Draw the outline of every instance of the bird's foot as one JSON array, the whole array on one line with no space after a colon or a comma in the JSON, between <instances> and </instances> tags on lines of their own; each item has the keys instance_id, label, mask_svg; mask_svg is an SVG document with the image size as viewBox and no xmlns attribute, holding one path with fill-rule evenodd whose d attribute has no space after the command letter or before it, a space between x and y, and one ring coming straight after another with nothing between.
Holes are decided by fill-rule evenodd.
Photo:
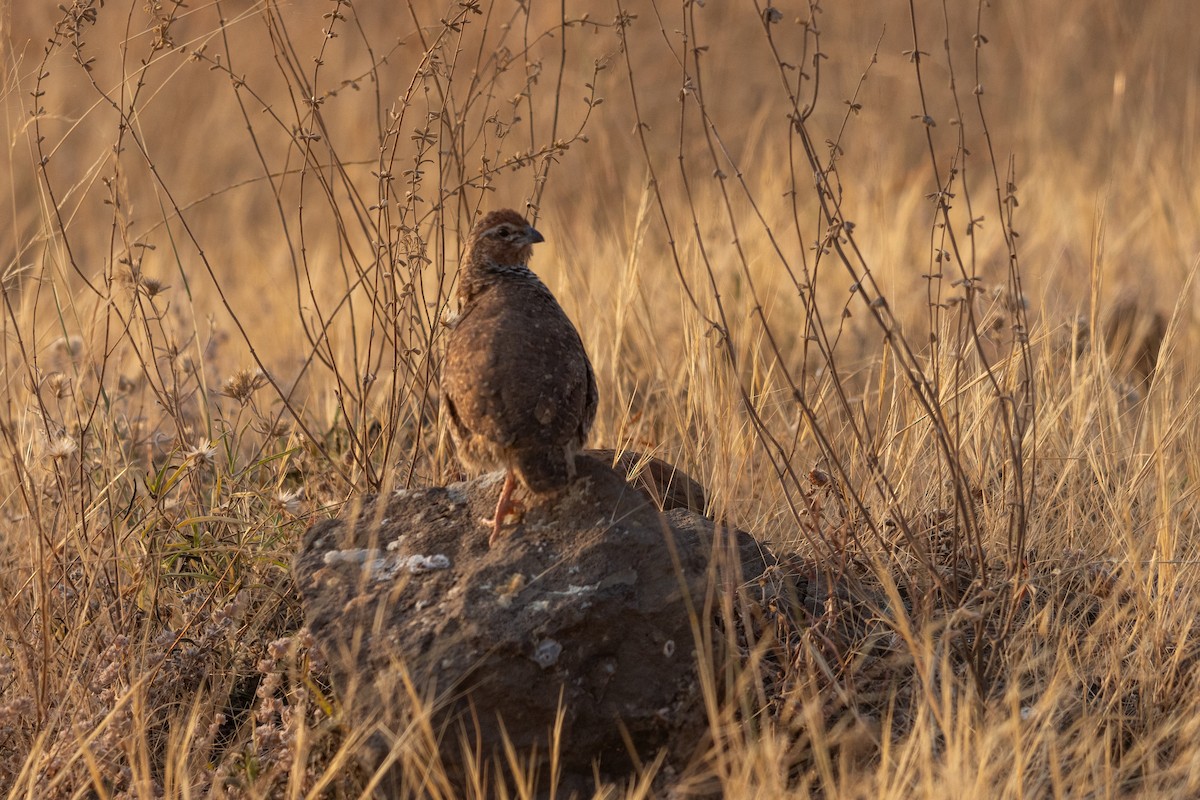
<instances>
[{"instance_id":1,"label":"bird's foot","mask_svg":"<svg viewBox=\"0 0 1200 800\"><path fill-rule=\"evenodd\" d=\"M502 528L510 517L515 517L518 523L523 516L525 509L518 501L514 500L512 496L516 486L516 476L509 470L492 519L481 520L484 524L493 527L488 540L489 547L494 546L500 537Z\"/></svg>"},{"instance_id":2,"label":"bird's foot","mask_svg":"<svg viewBox=\"0 0 1200 800\"><path fill-rule=\"evenodd\" d=\"M512 501L501 517L484 518L480 519L481 524L492 528L488 541L489 547L494 546L502 534L503 528L518 525L522 520L526 511L522 503Z\"/></svg>"}]
</instances>

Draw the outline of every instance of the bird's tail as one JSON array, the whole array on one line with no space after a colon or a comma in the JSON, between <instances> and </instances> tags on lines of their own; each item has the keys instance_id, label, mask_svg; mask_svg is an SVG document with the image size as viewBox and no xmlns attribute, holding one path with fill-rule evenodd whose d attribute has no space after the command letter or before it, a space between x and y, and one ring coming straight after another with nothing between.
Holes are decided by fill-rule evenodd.
<instances>
[{"instance_id":1,"label":"bird's tail","mask_svg":"<svg viewBox=\"0 0 1200 800\"><path fill-rule=\"evenodd\" d=\"M575 453L566 448L556 448L548 450L544 449L516 452L514 467L523 484L534 494L551 494L561 490L573 479L575 474Z\"/></svg>"}]
</instances>

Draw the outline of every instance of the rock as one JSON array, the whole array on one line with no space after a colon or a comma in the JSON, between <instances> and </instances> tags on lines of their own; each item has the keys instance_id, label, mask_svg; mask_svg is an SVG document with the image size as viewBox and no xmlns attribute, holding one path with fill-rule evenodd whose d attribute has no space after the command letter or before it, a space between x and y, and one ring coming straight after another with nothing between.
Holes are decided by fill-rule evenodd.
<instances>
[{"instance_id":1,"label":"rock","mask_svg":"<svg viewBox=\"0 0 1200 800\"><path fill-rule=\"evenodd\" d=\"M661 459L634 451L619 452L608 449L585 450L586 454L613 466L624 473L627 481L646 491L660 510L686 509L704 515L708 498L703 486L677 467Z\"/></svg>"},{"instance_id":2,"label":"rock","mask_svg":"<svg viewBox=\"0 0 1200 800\"><path fill-rule=\"evenodd\" d=\"M410 723L419 717L405 681L434 708L431 740L453 782L466 781L473 754L502 759L504 734L525 759L536 749L535 770L547 771L546 754L561 702L561 744L557 766L566 783L589 784L594 760L604 774L624 779L633 764L625 737L644 763L666 748L669 762L680 766L692 755L707 729L691 615L703 608L713 551L714 523L680 508L663 515L647 495L601 461L581 455L577 480L559 498L528 510L523 521L490 550L482 520L493 508L502 477L499 473L461 484L369 497L338 518L313 525L294 565L309 630L325 655L347 720L377 722L379 732L372 741L372 768L384 759L395 736L412 735ZM752 581L771 561L747 534L738 534L731 561ZM400 782L404 766L399 763L387 778Z\"/></svg>"}]
</instances>

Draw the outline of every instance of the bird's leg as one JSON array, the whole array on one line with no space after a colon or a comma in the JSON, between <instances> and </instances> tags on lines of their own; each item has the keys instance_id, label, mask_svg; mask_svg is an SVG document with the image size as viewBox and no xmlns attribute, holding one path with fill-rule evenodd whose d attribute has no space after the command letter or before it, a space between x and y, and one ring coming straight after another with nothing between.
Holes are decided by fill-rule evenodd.
<instances>
[{"instance_id":1,"label":"bird's leg","mask_svg":"<svg viewBox=\"0 0 1200 800\"><path fill-rule=\"evenodd\" d=\"M516 487L517 481L513 469L508 469L503 487L492 520L484 520L485 524L492 524L492 530L488 541L489 547L494 546L499 537L505 519L509 514L520 510L520 506L512 500L512 495Z\"/></svg>"}]
</instances>

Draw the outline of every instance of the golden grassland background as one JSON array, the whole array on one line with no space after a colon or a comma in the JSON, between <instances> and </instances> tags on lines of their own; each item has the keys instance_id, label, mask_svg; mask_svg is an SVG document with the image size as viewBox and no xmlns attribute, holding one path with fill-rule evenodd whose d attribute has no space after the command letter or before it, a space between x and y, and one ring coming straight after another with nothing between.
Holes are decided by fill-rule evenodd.
<instances>
[{"instance_id":1,"label":"golden grassland background","mask_svg":"<svg viewBox=\"0 0 1200 800\"><path fill-rule=\"evenodd\" d=\"M903 645L908 670L875 679L897 699L878 720L820 713L857 662L850 652L834 678L803 657L791 665L783 712L755 722L714 715L714 746L696 773L734 796L1050 796L1195 793L1200 782L1195 624L1197 438L1194 273L1200 248L1200 50L1193 41L1200 11L1184 0L1118 5L1090 0L971 3L586 3L88 2L4 5L3 251L0 392L0 782L15 797L357 794L371 777L348 769L363 731L339 718L304 641L286 569L303 529L362 490L448 481L458 474L437 408L437 357L462 242L476 212L501 205L528 209L547 238L532 263L581 329L602 389L595 444L651 452L678 464L709 486L713 513L789 552L865 565L880 581L923 586L922 520L953 520L951 537L988 568L929 607L893 608L885 623ZM1151 380L1088 335L1119 312L1141 331L1168 323ZM988 644L986 670L961 667L962 625ZM397 755L418 764L427 744L416 733ZM826 517L796 510L824 495Z\"/></svg>"}]
</instances>

